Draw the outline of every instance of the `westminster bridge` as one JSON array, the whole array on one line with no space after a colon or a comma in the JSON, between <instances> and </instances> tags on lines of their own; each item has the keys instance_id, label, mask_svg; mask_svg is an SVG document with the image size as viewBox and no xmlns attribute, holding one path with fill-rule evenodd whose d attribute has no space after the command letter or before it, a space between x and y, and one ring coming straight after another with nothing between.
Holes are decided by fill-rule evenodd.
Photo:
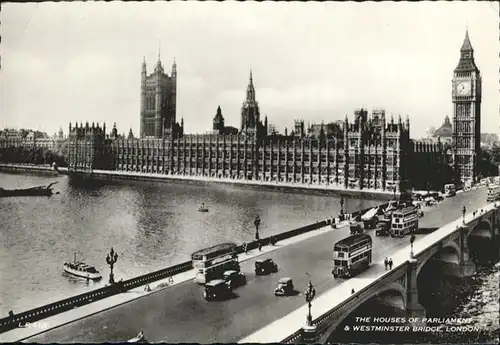
<instances>
[{"instance_id":1,"label":"westminster bridge","mask_svg":"<svg viewBox=\"0 0 500 345\"><path fill-rule=\"evenodd\" d=\"M437 265L443 268L443 274L467 276L474 272L474 259L482 252L486 243L498 243L499 210L494 204L486 205L486 190L478 189L459 194L426 211L420 222L420 230L413 245L412 257L409 238L373 237L373 263L368 270L349 280L335 279L331 275L333 243L349 235L349 228L323 229L292 243L280 243L270 250L268 245L260 252L255 249L248 254L240 254L241 269L247 276L247 284L237 289L235 298L222 302L205 302L201 287L192 282L192 272L187 272L185 282L174 276L176 284L148 294L136 291L121 294L122 301L104 308L97 306L113 298L106 299L45 319L48 329L27 328L11 330L0 335L1 341L56 342L122 342L135 336L142 329L148 342L195 342L202 343L225 342L303 342L306 308L304 294L285 298L275 298L273 291L278 279L285 276L292 277L297 290L304 291L309 281L313 282L318 295L312 302L312 313L318 341L324 342L340 323L362 304L375 298L404 309L408 316L423 317L426 309L419 303L419 273L427 265ZM280 265L279 273L269 276L255 276L252 270L256 258L271 258ZM386 272L382 260L389 256L394 260L394 267ZM74 316L85 309L85 315ZM462 217L463 206L468 210Z\"/></svg>"}]
</instances>

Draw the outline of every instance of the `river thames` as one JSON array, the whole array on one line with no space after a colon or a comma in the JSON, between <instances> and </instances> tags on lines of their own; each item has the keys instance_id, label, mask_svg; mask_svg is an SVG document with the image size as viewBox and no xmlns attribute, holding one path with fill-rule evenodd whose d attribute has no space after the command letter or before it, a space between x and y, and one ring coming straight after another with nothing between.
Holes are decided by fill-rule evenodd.
<instances>
[{"instance_id":1,"label":"river thames","mask_svg":"<svg viewBox=\"0 0 500 345\"><path fill-rule=\"evenodd\" d=\"M192 252L216 244L229 241L240 243L253 240L255 235L254 219L258 214L262 221L259 230L260 237L264 237L296 228L340 213L339 197L276 192L216 184L206 185L196 185L183 182L160 183L138 182L107 184L86 188L74 185L66 176L43 176L0 173L0 188L19 188L58 182L53 190L61 193L50 197L0 198L0 276L0 315L5 316L11 310L17 313L103 286L108 281L109 269L105 262L106 255L112 246L118 252L119 258L114 270L116 280L127 279L189 260ZM63 262L72 260L75 252L78 259L96 267L104 277L98 282L90 282L67 275L62 269ZM344 208L347 212L369 207L383 201L350 198L346 198ZM206 213L196 211L203 202L210 210Z\"/></svg>"},{"instance_id":2,"label":"river thames","mask_svg":"<svg viewBox=\"0 0 500 345\"><path fill-rule=\"evenodd\" d=\"M196 185L181 182L163 183L137 182L109 184L85 188L73 184L64 176L42 176L0 173L0 187L17 188L58 182L54 189L61 193L49 198L0 198L1 241L0 254L0 313L6 315L9 310L19 312L99 287L107 282L109 269L105 263L105 257L111 246L120 254L115 270L116 279L126 279L187 260L195 250L225 241L243 242L252 240L255 236L254 219L258 213L262 221L259 231L262 237L288 230L336 215L341 210L338 197L267 191L216 184ZM428 315L470 318L480 332L431 334L425 333L396 334L400 339L412 343L494 343L498 341L498 285L500 267L498 263L482 268L470 279L461 281L447 278L429 281L430 295L434 296L432 304L434 310L428 310ZM62 270L62 262L71 260L76 251L78 258L98 267L104 277L100 282L94 283L68 276ZM336 342L373 342L373 334L335 333ZM371 206L380 202L376 200L346 199L345 208L348 212ZM352 315L374 314L383 315L383 306L367 304ZM378 332L378 343L393 343L395 333L385 334ZM208 213L196 212L202 202L210 208ZM394 310L387 310L387 315L394 315Z\"/></svg>"}]
</instances>

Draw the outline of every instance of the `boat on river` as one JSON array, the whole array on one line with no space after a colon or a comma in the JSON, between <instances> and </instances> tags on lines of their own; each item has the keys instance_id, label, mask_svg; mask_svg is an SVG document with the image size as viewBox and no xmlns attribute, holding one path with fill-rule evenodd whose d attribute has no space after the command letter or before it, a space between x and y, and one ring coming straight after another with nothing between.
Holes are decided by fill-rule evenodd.
<instances>
[{"instance_id":1,"label":"boat on river","mask_svg":"<svg viewBox=\"0 0 500 345\"><path fill-rule=\"evenodd\" d=\"M76 253L73 262L65 262L63 265L63 270L68 273L72 275L88 279L95 280L101 279L102 277L99 271L95 267L87 265L86 263L77 261L76 258Z\"/></svg>"},{"instance_id":2,"label":"boat on river","mask_svg":"<svg viewBox=\"0 0 500 345\"><path fill-rule=\"evenodd\" d=\"M139 334L135 337L131 339L128 340L127 343L145 343L144 331L142 329Z\"/></svg>"},{"instance_id":3,"label":"boat on river","mask_svg":"<svg viewBox=\"0 0 500 345\"><path fill-rule=\"evenodd\" d=\"M202 204L198 209L199 212L208 212L209 210L204 204L203 202Z\"/></svg>"},{"instance_id":4,"label":"boat on river","mask_svg":"<svg viewBox=\"0 0 500 345\"><path fill-rule=\"evenodd\" d=\"M50 196L54 194L53 189L52 191L52 186L58 182L54 182L46 186L39 186L30 188L7 190L9 189L0 188L0 197L8 197L29 196Z\"/></svg>"}]
</instances>

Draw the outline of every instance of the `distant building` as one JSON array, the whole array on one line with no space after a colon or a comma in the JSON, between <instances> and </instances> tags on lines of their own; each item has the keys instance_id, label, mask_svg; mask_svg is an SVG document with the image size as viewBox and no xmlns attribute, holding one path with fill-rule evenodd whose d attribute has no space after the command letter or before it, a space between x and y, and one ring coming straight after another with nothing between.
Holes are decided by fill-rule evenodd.
<instances>
[{"instance_id":1,"label":"distant building","mask_svg":"<svg viewBox=\"0 0 500 345\"><path fill-rule=\"evenodd\" d=\"M433 133L433 138L437 141L438 138L442 143L448 144L452 144L453 134L453 130L452 125L448 116L446 116L443 125L439 128Z\"/></svg>"},{"instance_id":2,"label":"distant building","mask_svg":"<svg viewBox=\"0 0 500 345\"><path fill-rule=\"evenodd\" d=\"M225 121L220 106L218 106L216 114L214 117L213 122L213 129L212 134L217 135L237 135L238 133L238 129L234 127L229 126L225 126Z\"/></svg>"},{"instance_id":3,"label":"distant building","mask_svg":"<svg viewBox=\"0 0 500 345\"><path fill-rule=\"evenodd\" d=\"M498 146L499 141L499 137L498 134L494 133L481 133L481 146L484 147L489 148L494 146Z\"/></svg>"}]
</instances>

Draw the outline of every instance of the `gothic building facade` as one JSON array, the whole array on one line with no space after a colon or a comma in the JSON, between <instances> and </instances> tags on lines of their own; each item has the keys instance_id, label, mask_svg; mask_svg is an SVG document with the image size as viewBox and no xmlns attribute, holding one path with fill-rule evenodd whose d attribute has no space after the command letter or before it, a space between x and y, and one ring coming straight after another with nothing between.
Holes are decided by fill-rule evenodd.
<instances>
[{"instance_id":1,"label":"gothic building facade","mask_svg":"<svg viewBox=\"0 0 500 345\"><path fill-rule=\"evenodd\" d=\"M474 51L470 41L468 32L466 32L465 38L462 46L460 50L460 57L459 62L454 71L454 77L452 83L453 119L453 130L454 168L460 177L461 182L476 181L478 174L478 164L480 156L481 102L481 86L482 82L480 72L475 63L474 56Z\"/></svg>"},{"instance_id":2,"label":"gothic building facade","mask_svg":"<svg viewBox=\"0 0 500 345\"><path fill-rule=\"evenodd\" d=\"M253 180L278 183L292 183L327 186L337 186L341 189L370 189L384 191L400 191L408 188L411 164L409 129L409 120L387 119L384 109L375 110L369 115L365 109L356 110L351 123L346 116L345 120L324 124L305 126L303 121L296 121L294 131L282 135L268 133L267 117L262 123L252 75L251 74L241 112L240 129L226 126L222 111L219 106L213 121L213 132L208 134L184 134L182 125L178 131L170 131L166 125L160 137L144 135L140 138L119 138L115 127L109 136L102 127L88 124L70 128L70 169L74 171L91 171L95 169L104 169L173 175L196 176L225 179Z\"/></svg>"}]
</instances>

